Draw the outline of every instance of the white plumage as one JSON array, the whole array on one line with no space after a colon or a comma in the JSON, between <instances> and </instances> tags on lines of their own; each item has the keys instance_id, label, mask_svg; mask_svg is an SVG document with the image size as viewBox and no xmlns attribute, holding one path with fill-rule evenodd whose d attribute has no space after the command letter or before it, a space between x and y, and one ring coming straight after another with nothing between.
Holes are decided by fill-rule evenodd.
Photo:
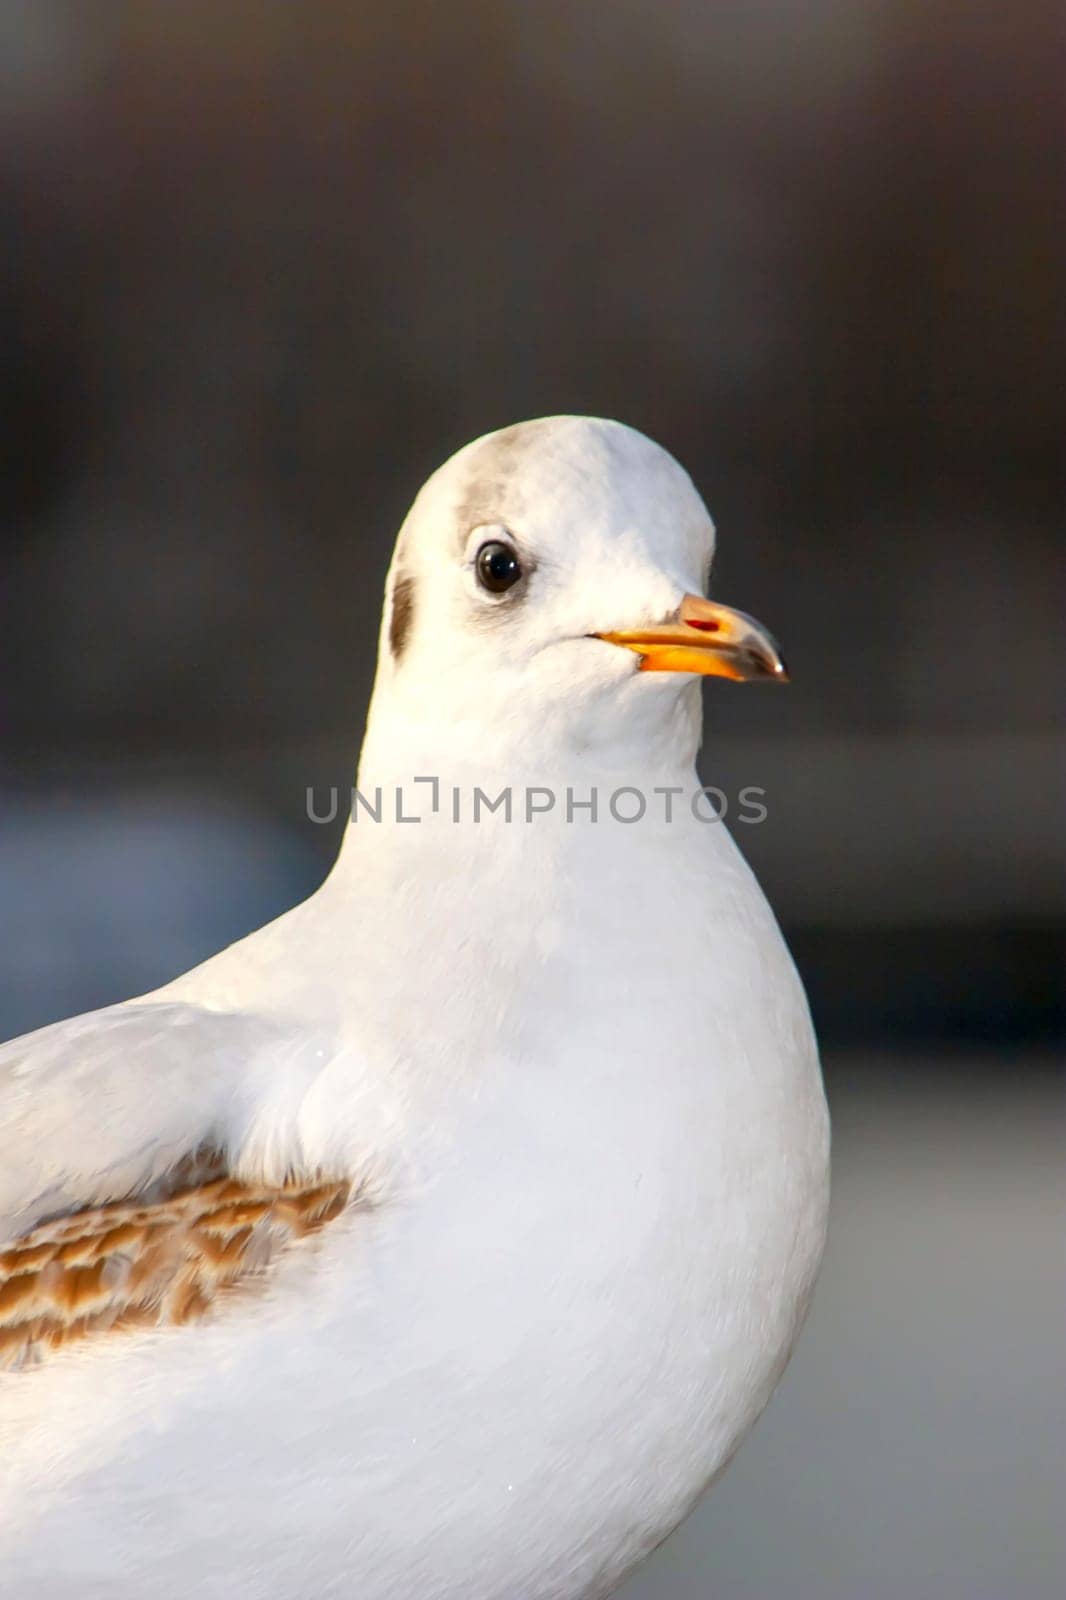
<instances>
[{"instance_id":1,"label":"white plumage","mask_svg":"<svg viewBox=\"0 0 1066 1600\"><path fill-rule=\"evenodd\" d=\"M692 815L700 688L690 670L638 670L676 642L645 642L707 580L714 530L692 483L665 451L618 423L556 417L484 437L456 455L423 488L401 533L389 580L378 673L358 780L361 794L384 793L381 823L360 812L329 879L309 901L154 995L47 1028L0 1048L0 1241L24 1241L43 1217L139 1199L149 1235L159 1180L205 1147L255 1193L324 1176L351 1181L356 1199L340 1217L290 1245L189 1323L92 1330L51 1347L43 1333L0 1378L0 1572L17 1600L192 1600L447 1600L574 1600L603 1595L676 1524L730 1456L769 1397L797 1334L822 1250L827 1197L827 1118L805 996L767 904L725 829ZM658 799L634 825L611 816L606 797L620 788L682 791L669 823ZM513 551L521 579L506 593L483 588L479 552L494 539ZM511 787L515 810L471 816L471 794ZM525 821L525 787L550 790L557 803ZM421 823L396 823L391 796L399 784ZM567 794L600 797L598 817L565 807Z\"/></svg>"}]
</instances>

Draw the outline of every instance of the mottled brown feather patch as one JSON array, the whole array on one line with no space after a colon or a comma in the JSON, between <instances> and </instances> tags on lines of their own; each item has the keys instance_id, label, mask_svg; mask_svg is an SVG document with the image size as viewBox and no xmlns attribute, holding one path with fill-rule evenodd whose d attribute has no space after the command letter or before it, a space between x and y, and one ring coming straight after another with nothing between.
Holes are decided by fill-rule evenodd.
<instances>
[{"instance_id":1,"label":"mottled brown feather patch","mask_svg":"<svg viewBox=\"0 0 1066 1600\"><path fill-rule=\"evenodd\" d=\"M259 1277L290 1243L313 1234L342 1213L354 1197L350 1181L291 1181L279 1187L240 1182L229 1176L216 1152L201 1152L140 1195L46 1220L0 1253L0 1370L34 1363L51 1350L100 1333L178 1325L208 1314L225 1291Z\"/></svg>"}]
</instances>

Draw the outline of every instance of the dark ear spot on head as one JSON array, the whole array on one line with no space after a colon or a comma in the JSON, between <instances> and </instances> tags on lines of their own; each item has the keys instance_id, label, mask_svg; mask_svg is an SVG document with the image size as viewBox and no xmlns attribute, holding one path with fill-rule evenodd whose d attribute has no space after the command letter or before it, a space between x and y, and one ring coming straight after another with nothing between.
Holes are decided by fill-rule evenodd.
<instances>
[{"instance_id":1,"label":"dark ear spot on head","mask_svg":"<svg viewBox=\"0 0 1066 1600\"><path fill-rule=\"evenodd\" d=\"M399 660L406 645L413 619L414 607L414 583L412 578L398 573L393 585L389 632L389 643L394 660Z\"/></svg>"}]
</instances>

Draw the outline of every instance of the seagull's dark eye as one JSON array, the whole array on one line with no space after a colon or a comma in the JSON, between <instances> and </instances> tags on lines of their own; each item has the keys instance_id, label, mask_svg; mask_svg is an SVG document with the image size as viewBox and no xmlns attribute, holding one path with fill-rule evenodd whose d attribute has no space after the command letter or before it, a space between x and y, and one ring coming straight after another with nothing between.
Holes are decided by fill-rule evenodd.
<instances>
[{"instance_id":1,"label":"seagull's dark eye","mask_svg":"<svg viewBox=\"0 0 1066 1600\"><path fill-rule=\"evenodd\" d=\"M482 545L477 552L475 563L478 580L483 588L493 593L502 593L511 588L522 577L522 568L516 552L509 544L498 540L491 540Z\"/></svg>"}]
</instances>

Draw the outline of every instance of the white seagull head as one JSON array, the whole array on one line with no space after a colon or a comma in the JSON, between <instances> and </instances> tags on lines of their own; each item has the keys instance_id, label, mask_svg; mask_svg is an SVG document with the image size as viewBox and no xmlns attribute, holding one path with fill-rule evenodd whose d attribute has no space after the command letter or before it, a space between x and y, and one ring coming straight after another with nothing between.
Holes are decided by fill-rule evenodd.
<instances>
[{"instance_id":1,"label":"white seagull head","mask_svg":"<svg viewBox=\"0 0 1066 1600\"><path fill-rule=\"evenodd\" d=\"M432 475L418 495L400 531L388 579L368 746L387 722L391 744L428 756L444 747L478 760L527 755L539 761L592 748L639 760L650 741L695 747L699 676L785 679L784 665L772 638L751 617L703 599L716 541L713 523L689 476L667 452L633 428L602 419L562 415L526 422L485 435L460 450Z\"/></svg>"}]
</instances>

